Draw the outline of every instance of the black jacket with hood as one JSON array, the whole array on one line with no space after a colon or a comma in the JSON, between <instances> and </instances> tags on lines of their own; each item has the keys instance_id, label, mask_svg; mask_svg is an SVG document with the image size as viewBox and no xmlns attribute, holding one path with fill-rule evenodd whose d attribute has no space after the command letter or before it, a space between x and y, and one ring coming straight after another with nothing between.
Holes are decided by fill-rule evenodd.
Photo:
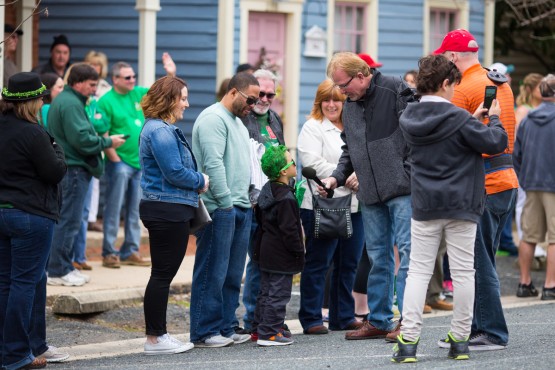
<instances>
[{"instance_id":1,"label":"black jacket with hood","mask_svg":"<svg viewBox=\"0 0 555 370\"><path fill-rule=\"evenodd\" d=\"M260 193L255 211L258 224L258 228L255 235L253 260L258 263L261 270L266 272L286 274L295 274L301 272L304 266L304 257L305 251L303 241L303 236L298 203L291 187L282 183L269 181L263 187Z\"/></svg>"},{"instance_id":2,"label":"black jacket with hood","mask_svg":"<svg viewBox=\"0 0 555 370\"><path fill-rule=\"evenodd\" d=\"M410 148L411 180L412 218L419 221L425 221L437 219L454 219L478 222L482 214L485 201L485 171L481 153L496 154L504 151L508 144L508 137L497 115L492 115L488 125L483 124L466 111L446 101L427 101L424 97L420 103L409 104L400 118L400 127Z\"/></svg>"}]
</instances>

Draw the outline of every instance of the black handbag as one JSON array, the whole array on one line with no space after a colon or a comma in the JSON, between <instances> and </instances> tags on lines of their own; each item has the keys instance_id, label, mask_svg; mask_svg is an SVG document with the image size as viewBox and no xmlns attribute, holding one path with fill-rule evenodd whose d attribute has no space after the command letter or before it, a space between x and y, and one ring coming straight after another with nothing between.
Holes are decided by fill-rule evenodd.
<instances>
[{"instance_id":1,"label":"black handbag","mask_svg":"<svg viewBox=\"0 0 555 370\"><path fill-rule=\"evenodd\" d=\"M194 218L190 220L190 229L189 234L193 234L213 221L210 216L210 215L205 206L203 201L199 198L198 208L195 208L195 213Z\"/></svg>"},{"instance_id":2,"label":"black handbag","mask_svg":"<svg viewBox=\"0 0 555 370\"><path fill-rule=\"evenodd\" d=\"M335 198L324 198L314 194L309 180L309 189L312 193L314 217L314 237L317 239L335 239L339 238L346 239L351 237L353 233L351 214L351 205L352 195L348 195Z\"/></svg>"}]
</instances>

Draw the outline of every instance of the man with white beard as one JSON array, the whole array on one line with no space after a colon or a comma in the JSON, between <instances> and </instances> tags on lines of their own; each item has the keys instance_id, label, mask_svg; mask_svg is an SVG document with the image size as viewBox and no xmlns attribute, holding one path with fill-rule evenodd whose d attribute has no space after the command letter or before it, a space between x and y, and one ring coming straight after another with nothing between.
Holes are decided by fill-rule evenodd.
<instances>
[{"instance_id":1,"label":"man with white beard","mask_svg":"<svg viewBox=\"0 0 555 370\"><path fill-rule=\"evenodd\" d=\"M259 144L258 154L262 155L265 149L271 146L284 145L283 124L279 115L274 111L270 107L276 95L276 77L271 71L267 70L259 69L252 74L258 80L260 87L259 100L250 113L245 117L242 120L249 133L250 140ZM249 261L247 265L243 296L243 303L246 309L244 317L244 328L239 327L238 322L236 328L236 333L241 334L251 334L252 340L256 340L256 332L254 339L252 331L257 329L253 327L254 313L256 302L260 286L260 272L257 264L252 261L252 256L253 248L252 237L257 227L257 224L253 213L252 219L251 238L248 249ZM251 203L256 204L258 194L261 188L251 185L250 197Z\"/></svg>"}]
</instances>

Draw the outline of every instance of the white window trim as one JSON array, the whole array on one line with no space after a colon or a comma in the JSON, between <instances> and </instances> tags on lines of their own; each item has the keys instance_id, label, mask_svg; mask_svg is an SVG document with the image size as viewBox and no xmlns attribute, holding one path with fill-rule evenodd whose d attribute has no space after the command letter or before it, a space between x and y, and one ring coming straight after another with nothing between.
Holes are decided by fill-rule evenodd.
<instances>
[{"instance_id":1,"label":"white window trim","mask_svg":"<svg viewBox=\"0 0 555 370\"><path fill-rule=\"evenodd\" d=\"M327 26L328 30L327 34L328 40L328 60L330 60L333 54L333 50L335 50L333 43L335 39L334 35L335 33L334 27L335 9L336 2L341 2L360 3L367 4L367 9L365 23L366 21L366 44L363 48L362 52L370 54L374 60L379 60L378 51L378 0L346 0L342 1L330 0L328 3L328 19Z\"/></svg>"},{"instance_id":2,"label":"white window trim","mask_svg":"<svg viewBox=\"0 0 555 370\"><path fill-rule=\"evenodd\" d=\"M423 21L423 55L427 55L432 52L429 41L430 33L430 10L434 8L458 10L459 28L469 29L469 4L467 0L425 0L424 4Z\"/></svg>"}]
</instances>

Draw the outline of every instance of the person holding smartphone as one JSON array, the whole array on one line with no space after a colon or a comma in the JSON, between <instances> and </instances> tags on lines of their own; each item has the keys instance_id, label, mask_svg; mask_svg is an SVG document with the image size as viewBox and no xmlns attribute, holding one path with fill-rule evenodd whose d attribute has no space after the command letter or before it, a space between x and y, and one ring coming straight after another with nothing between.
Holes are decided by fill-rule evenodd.
<instances>
[{"instance_id":1,"label":"person holding smartphone","mask_svg":"<svg viewBox=\"0 0 555 370\"><path fill-rule=\"evenodd\" d=\"M499 78L497 73L491 74L480 65L478 54L479 47L473 35L465 29L458 29L448 33L434 54L441 54L456 65L462 74L462 82L455 87L451 103L472 113L485 101L484 91L486 86L497 86L496 98L501 108L500 119L509 137L508 146L497 155L484 155L484 162L486 177L485 187L487 194L485 210L478 225L475 247L476 297L470 342L470 350L498 350L506 348L509 340L509 334L501 303L499 281L496 271L495 257L499 242L499 237L506 222L514 210L517 195L518 181L513 165L512 158L515 128L514 97L510 86L506 82L506 77ZM449 348L448 342L439 341L440 347ZM484 118L483 123L488 124L490 119Z\"/></svg>"}]
</instances>

